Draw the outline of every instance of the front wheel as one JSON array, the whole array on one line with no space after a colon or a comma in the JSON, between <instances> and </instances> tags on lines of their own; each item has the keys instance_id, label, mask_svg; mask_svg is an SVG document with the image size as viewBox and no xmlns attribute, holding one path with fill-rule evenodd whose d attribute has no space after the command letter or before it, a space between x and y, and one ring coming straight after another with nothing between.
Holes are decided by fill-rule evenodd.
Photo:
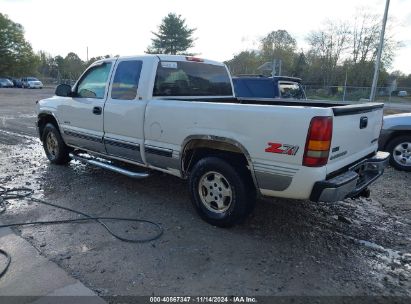
<instances>
[{"instance_id":1,"label":"front wheel","mask_svg":"<svg viewBox=\"0 0 411 304\"><path fill-rule=\"evenodd\" d=\"M191 172L189 179L189 187L192 201L195 208L202 219L213 225L221 227L229 227L241 222L247 217L252 210L255 203L255 191L250 183L249 179L246 175L245 170L237 170L229 163L217 157L206 157L196 163Z\"/></svg>"},{"instance_id":2,"label":"front wheel","mask_svg":"<svg viewBox=\"0 0 411 304\"><path fill-rule=\"evenodd\" d=\"M387 147L387 151L391 154L390 157L390 164L398 170L411 171L411 135L400 136L396 137L390 141Z\"/></svg>"},{"instance_id":3,"label":"front wheel","mask_svg":"<svg viewBox=\"0 0 411 304\"><path fill-rule=\"evenodd\" d=\"M42 137L43 147L45 151L47 157L51 163L56 164L66 164L70 161L69 152L69 148L64 142L60 134L60 133L54 125L49 123L45 126Z\"/></svg>"}]
</instances>

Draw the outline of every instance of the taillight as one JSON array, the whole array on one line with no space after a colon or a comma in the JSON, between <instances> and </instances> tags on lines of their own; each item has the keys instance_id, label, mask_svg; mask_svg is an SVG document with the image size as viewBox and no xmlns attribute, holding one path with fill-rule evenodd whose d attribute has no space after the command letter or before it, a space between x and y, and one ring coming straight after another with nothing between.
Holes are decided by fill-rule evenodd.
<instances>
[{"instance_id":1,"label":"taillight","mask_svg":"<svg viewBox=\"0 0 411 304\"><path fill-rule=\"evenodd\" d=\"M314 117L311 121L307 136L303 160L303 165L311 167L319 167L327 164L331 145L332 133L332 128L333 124L332 117Z\"/></svg>"},{"instance_id":2,"label":"taillight","mask_svg":"<svg viewBox=\"0 0 411 304\"><path fill-rule=\"evenodd\" d=\"M200 58L191 56L186 56L186 60L188 61L197 62L204 62L204 60Z\"/></svg>"}]
</instances>

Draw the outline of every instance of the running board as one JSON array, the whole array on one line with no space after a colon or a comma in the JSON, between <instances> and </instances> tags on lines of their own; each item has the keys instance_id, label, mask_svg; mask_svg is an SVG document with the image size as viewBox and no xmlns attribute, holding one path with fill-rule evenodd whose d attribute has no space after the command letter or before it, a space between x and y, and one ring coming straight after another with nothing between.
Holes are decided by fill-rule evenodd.
<instances>
[{"instance_id":1,"label":"running board","mask_svg":"<svg viewBox=\"0 0 411 304\"><path fill-rule=\"evenodd\" d=\"M84 157L70 153L69 155L72 159L87 163L101 168L125 175L131 178L138 179L146 178L150 175L149 173L135 172L118 167L111 164L106 163L93 159Z\"/></svg>"}]
</instances>

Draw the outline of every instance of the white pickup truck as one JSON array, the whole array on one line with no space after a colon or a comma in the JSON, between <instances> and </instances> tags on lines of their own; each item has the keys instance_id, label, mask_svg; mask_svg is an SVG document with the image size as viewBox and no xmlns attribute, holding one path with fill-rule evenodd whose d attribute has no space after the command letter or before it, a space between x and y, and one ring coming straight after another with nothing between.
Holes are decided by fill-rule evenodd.
<instances>
[{"instance_id":1,"label":"white pickup truck","mask_svg":"<svg viewBox=\"0 0 411 304\"><path fill-rule=\"evenodd\" d=\"M149 176L149 169L138 173L130 164L161 171L189 180L189 189L192 201L200 216L209 223L223 227L231 226L243 220L252 210L257 195L330 202L369 193L368 186L381 175L388 162L389 153L378 151L378 139L382 123L383 104L373 103L354 105L279 99L235 98L229 70L224 64L194 57L163 55L146 55L105 59L94 63L86 70L73 87L64 84L57 87L55 96L37 102L37 127L48 159L55 164L66 164L73 158L136 178L143 178Z\"/></svg>"}]
</instances>

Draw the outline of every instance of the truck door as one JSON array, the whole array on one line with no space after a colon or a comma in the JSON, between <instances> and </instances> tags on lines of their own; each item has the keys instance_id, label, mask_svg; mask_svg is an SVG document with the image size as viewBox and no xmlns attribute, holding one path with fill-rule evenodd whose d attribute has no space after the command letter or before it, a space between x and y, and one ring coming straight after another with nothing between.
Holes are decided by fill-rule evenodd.
<instances>
[{"instance_id":1,"label":"truck door","mask_svg":"<svg viewBox=\"0 0 411 304\"><path fill-rule=\"evenodd\" d=\"M65 99L65 102L59 105L57 111L63 131L63 135L66 142L71 145L93 151L98 152L105 152L105 148L103 142L103 110L108 88L109 77L115 61L115 59L101 62L90 67L81 77L73 89L73 97Z\"/></svg>"},{"instance_id":2,"label":"truck door","mask_svg":"<svg viewBox=\"0 0 411 304\"><path fill-rule=\"evenodd\" d=\"M144 138L143 127L146 101L139 97L139 91L140 75L143 68L143 62L142 58L126 58L118 60L115 67L113 79L104 109L104 142L107 153L113 156L119 157L137 162L142 163L141 151L140 150L143 145Z\"/></svg>"}]
</instances>

